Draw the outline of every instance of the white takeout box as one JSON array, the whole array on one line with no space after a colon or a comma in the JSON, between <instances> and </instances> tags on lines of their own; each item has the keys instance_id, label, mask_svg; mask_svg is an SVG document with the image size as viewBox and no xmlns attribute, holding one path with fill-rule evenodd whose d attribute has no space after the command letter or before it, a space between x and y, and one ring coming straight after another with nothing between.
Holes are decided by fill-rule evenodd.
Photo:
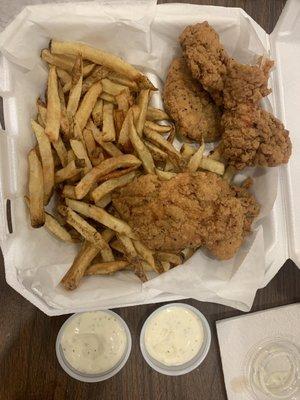
<instances>
[{"instance_id":1,"label":"white takeout box","mask_svg":"<svg viewBox=\"0 0 300 400\"><path fill-rule=\"evenodd\" d=\"M299 113L300 95L300 1L289 0L274 31L269 35L241 9L201 6L186 4L168 4L158 5L153 1L143 0L137 1L121 0L115 1L27 6L5 30L0 36L0 48L2 55L0 62L0 94L3 98L4 108L5 130L0 135L1 146L0 203L0 239L5 262L5 270L7 283L49 316L94 309L110 308L165 301L189 297L228 305L246 311L250 309L257 289L266 285L289 257L300 266L300 215L296 203L300 196L299 173L300 163L297 159L297 150L300 145ZM276 69L269 80L273 91L265 106L272 107L276 116L283 120L290 132L293 145L293 154L288 165L279 168L255 170L254 194L263 202L263 213L254 230L234 260L222 263L211 259L200 251L183 266L178 267L142 286L132 274L119 273L111 277L90 277L74 292L66 292L59 285L59 281L72 261L76 250L73 246L60 243L43 229L33 230L30 226L23 199L27 183L27 153L34 143L34 138L30 128L30 118L35 116L35 99L44 91L47 73L45 67L39 58L40 49L47 47L50 37L60 40L79 40L119 55L146 72L161 89L170 60L181 51L176 38L187 24L208 21L220 34L222 42L231 54L238 57L242 62L252 62L251 53L265 54L276 60ZM6 213L9 199L11 204L13 233L9 233ZM272 201L276 197L274 206L270 213ZM162 100L156 96L156 105ZM276 198L277 180L278 172L278 189Z\"/></svg>"}]
</instances>

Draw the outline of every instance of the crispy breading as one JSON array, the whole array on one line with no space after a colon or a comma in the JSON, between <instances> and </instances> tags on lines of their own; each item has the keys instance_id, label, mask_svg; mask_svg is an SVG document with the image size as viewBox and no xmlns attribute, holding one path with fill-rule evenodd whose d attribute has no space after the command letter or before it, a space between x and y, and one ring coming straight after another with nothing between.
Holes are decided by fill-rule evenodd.
<instances>
[{"instance_id":1,"label":"crispy breading","mask_svg":"<svg viewBox=\"0 0 300 400\"><path fill-rule=\"evenodd\" d=\"M220 109L216 106L208 93L203 88L199 82L193 79L183 58L176 58L171 64L168 73L164 89L164 102L166 110L175 122L177 129L182 135L187 137L200 143L202 139L207 142L215 141L219 139L221 132L220 122L221 116Z\"/></svg>"},{"instance_id":2,"label":"crispy breading","mask_svg":"<svg viewBox=\"0 0 300 400\"><path fill-rule=\"evenodd\" d=\"M223 156L229 164L240 170L248 166L256 166L254 165L273 167L283 163L287 163L291 154L291 143L288 132L280 121L271 114L261 108L244 105L239 105L234 111L225 111L222 117L222 123L224 130L222 141Z\"/></svg>"},{"instance_id":3,"label":"crispy breading","mask_svg":"<svg viewBox=\"0 0 300 400\"><path fill-rule=\"evenodd\" d=\"M152 250L178 252L187 247L206 247L215 256L220 259L227 259L232 258L243 242L245 236L249 233L252 221L258 215L259 206L254 197L244 189L231 186L221 178L211 172L198 172L196 173L181 173L168 181L160 181L157 176L149 174L136 179L131 183L114 194L113 199L113 205L120 214L129 224L144 244Z\"/></svg>"},{"instance_id":4,"label":"crispy breading","mask_svg":"<svg viewBox=\"0 0 300 400\"><path fill-rule=\"evenodd\" d=\"M227 66L227 74L224 81L223 96L223 104L226 109L233 109L240 104L250 104L254 105L259 104L262 98L267 96L272 91L268 87L268 82L270 69L273 67L273 61L269 60L265 60L262 64L261 60L255 66L241 64L234 60L230 60Z\"/></svg>"},{"instance_id":5,"label":"crispy breading","mask_svg":"<svg viewBox=\"0 0 300 400\"><path fill-rule=\"evenodd\" d=\"M229 56L224 48L221 44L217 33L206 21L204 22L189 26L186 27L180 36L179 40L184 54L185 59L193 77L198 80L203 86L213 97L218 104L222 104L222 93L224 86L224 79L227 73L227 64L229 60Z\"/></svg>"},{"instance_id":6,"label":"crispy breading","mask_svg":"<svg viewBox=\"0 0 300 400\"><path fill-rule=\"evenodd\" d=\"M273 65L273 61L264 58L260 58L256 65L244 65L229 57L226 51L220 42L218 33L205 21L185 28L179 39L182 47L185 59L193 77L198 80L211 95L217 104L222 105L227 109L231 109L242 103L247 104L258 104L262 98L268 95L271 91L268 87L269 72Z\"/></svg>"}]
</instances>

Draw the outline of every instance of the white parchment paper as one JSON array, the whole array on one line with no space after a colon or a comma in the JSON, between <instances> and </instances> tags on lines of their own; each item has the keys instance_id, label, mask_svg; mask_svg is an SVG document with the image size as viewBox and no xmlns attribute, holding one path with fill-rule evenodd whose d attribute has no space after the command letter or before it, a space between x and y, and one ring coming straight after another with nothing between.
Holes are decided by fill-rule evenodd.
<instances>
[{"instance_id":1,"label":"white parchment paper","mask_svg":"<svg viewBox=\"0 0 300 400\"><path fill-rule=\"evenodd\" d=\"M264 257L271 243L264 241L269 236L270 226L269 215L276 197L277 183L277 169L249 169L243 174L255 176L255 182L252 190L262 207L260 216L254 225L253 235L249 236L234 259L224 262L220 262L199 251L186 263L160 276L155 277L142 285L134 275L128 272L120 272L110 277L94 277L84 278L79 288L73 292L67 292L58 283L69 267L77 250L76 246L60 242L43 229L34 230L30 226L23 199L27 183L27 153L35 141L30 129L30 118L35 116L35 99L45 88L47 72L39 57L41 49L48 46L50 38L61 40L78 40L117 54L141 69L161 88L169 65L174 56L181 54L177 38L186 25L207 20L219 32L223 43L231 54L243 62L254 62L257 54L267 54L267 50L249 21L239 9L232 9L186 5L173 5L172 10L162 7L158 13L155 1L141 0L124 0L68 4L56 4L26 7L0 36L0 49L6 61L6 70L11 85L13 102L10 108L10 133L15 140L16 188L13 194L12 210L14 233L2 244L7 276L15 273L21 292L32 293L44 301L43 310L52 315L92 309L150 302L163 293L225 304L246 311L250 309L257 289L261 286L267 267ZM156 96L156 105L162 100Z\"/></svg>"}]
</instances>

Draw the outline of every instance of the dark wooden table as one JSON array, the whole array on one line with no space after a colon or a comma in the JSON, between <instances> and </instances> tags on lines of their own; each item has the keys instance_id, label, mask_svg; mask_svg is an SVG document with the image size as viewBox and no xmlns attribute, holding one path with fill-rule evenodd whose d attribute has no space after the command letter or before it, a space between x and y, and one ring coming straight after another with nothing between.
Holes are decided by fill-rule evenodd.
<instances>
[{"instance_id":1,"label":"dark wooden table","mask_svg":"<svg viewBox=\"0 0 300 400\"><path fill-rule=\"evenodd\" d=\"M188 303L200 309L209 320L213 332L211 349L203 364L196 370L187 375L174 378L161 375L152 370L144 361L139 350L139 334L144 320L159 305L149 305L115 310L128 322L133 338L133 348L128 363L120 373L108 381L96 384L86 384L75 381L66 375L57 363L55 352L55 344L56 336L66 316L49 318L24 299L6 284L4 276L3 259L0 259L0 384L0 400L58 400L69 399L78 400L93 399L114 400L219 400L226 399L226 395L214 321L242 314L238 311L220 305L190 301ZM267 287L257 293L252 311L264 309L300 301L300 273L292 261L288 261ZM235 6L244 8L266 31L271 32L285 4L285 0L192 0L188 1L199 4L210 4L222 6Z\"/></svg>"}]
</instances>

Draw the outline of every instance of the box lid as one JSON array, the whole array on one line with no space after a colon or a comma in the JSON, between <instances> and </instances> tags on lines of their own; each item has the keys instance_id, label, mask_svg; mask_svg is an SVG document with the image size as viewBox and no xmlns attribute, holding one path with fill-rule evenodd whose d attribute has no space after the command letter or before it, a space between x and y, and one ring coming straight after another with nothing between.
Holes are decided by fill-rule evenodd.
<instances>
[{"instance_id":1,"label":"box lid","mask_svg":"<svg viewBox=\"0 0 300 400\"><path fill-rule=\"evenodd\" d=\"M270 35L270 49L271 55L276 61L276 66L273 90L277 101L275 104L275 113L284 123L289 130L293 146L293 153L288 165L280 168L280 179L284 196L284 200L283 204L289 250L289 255L300 267L300 213L296 202L300 200L300 187L299 183L300 171L300 162L297 150L300 146L300 118L299 118L300 106L300 4L299 0L288 0L284 9L274 30Z\"/></svg>"}]
</instances>

